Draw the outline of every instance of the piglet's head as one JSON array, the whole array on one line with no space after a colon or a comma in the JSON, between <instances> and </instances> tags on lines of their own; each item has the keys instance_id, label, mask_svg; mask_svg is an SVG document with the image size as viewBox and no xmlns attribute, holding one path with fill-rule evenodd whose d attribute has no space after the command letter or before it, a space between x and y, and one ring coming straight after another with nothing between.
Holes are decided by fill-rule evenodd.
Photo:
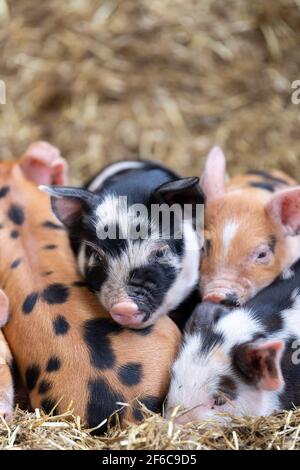
<instances>
[{"instance_id":1,"label":"piglet's head","mask_svg":"<svg viewBox=\"0 0 300 470\"><path fill-rule=\"evenodd\" d=\"M281 392L284 385L281 370L281 359L284 347L282 341L275 339L270 339L265 338L261 327L249 313L241 309L232 310L215 304L205 303L196 308L186 328L182 349L173 367L171 384L167 399L166 414L169 417L176 413L178 423L183 424L191 422L214 419L226 423L230 415L243 416L264 414L277 403L276 396L269 392ZM256 335L262 338L253 340ZM237 334L233 332L237 327Z\"/></svg>"},{"instance_id":2,"label":"piglet's head","mask_svg":"<svg viewBox=\"0 0 300 470\"><path fill-rule=\"evenodd\" d=\"M174 240L173 236L165 237L158 220L150 223L150 214L139 216L121 203L117 195L104 192L98 194L83 189L66 187L44 187L43 190L50 193L53 211L57 217L67 228L73 241L79 248L79 266L90 288L98 297L101 303L117 323L132 328L143 328L151 325L161 316L167 314L178 305L197 283L199 266L199 242L191 223L183 221L183 237ZM158 185L151 196L150 204L163 205L166 209L175 204L189 204L193 207L203 203L203 195L198 186L198 178L184 178ZM131 235L136 227L143 236L135 238Z\"/></svg>"},{"instance_id":3,"label":"piglet's head","mask_svg":"<svg viewBox=\"0 0 300 470\"><path fill-rule=\"evenodd\" d=\"M271 283L282 272L288 269L297 258L299 250L296 238L290 238L299 234L300 226L300 187L293 187L289 189L280 191L270 196L267 192L254 188L225 191L225 158L220 148L214 148L208 157L201 181L201 185L206 195L205 228L205 241L201 262L201 289L204 300L231 305L237 305L242 304L263 288Z\"/></svg>"}]
</instances>

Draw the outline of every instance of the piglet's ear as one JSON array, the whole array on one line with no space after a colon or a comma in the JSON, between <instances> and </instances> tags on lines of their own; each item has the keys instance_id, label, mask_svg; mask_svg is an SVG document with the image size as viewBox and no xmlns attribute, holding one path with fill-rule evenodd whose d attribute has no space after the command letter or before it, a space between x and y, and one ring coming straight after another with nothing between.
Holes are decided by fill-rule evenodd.
<instances>
[{"instance_id":1,"label":"piglet's ear","mask_svg":"<svg viewBox=\"0 0 300 470\"><path fill-rule=\"evenodd\" d=\"M169 205L178 204L182 206L185 204L203 204L205 197L202 191L199 186L199 178L195 177L186 177L188 178L183 178L162 184L155 192L154 197L161 203L165 203Z\"/></svg>"},{"instance_id":2,"label":"piglet's ear","mask_svg":"<svg viewBox=\"0 0 300 470\"><path fill-rule=\"evenodd\" d=\"M50 194L52 209L56 217L69 229L73 227L82 217L84 212L88 212L92 209L95 196L94 194L84 189L68 187L56 187L40 186L39 189L44 192Z\"/></svg>"},{"instance_id":3,"label":"piglet's ear","mask_svg":"<svg viewBox=\"0 0 300 470\"><path fill-rule=\"evenodd\" d=\"M263 390L274 391L279 389L283 386L283 381L280 362L284 348L283 342L279 340L271 340L269 341L243 344L237 347L234 356L234 361L236 366L248 382L259 387Z\"/></svg>"},{"instance_id":4,"label":"piglet's ear","mask_svg":"<svg viewBox=\"0 0 300 470\"><path fill-rule=\"evenodd\" d=\"M20 161L20 165L27 178L33 181L37 184L42 184L49 185L53 184L58 185L64 185L68 183L67 169L68 169L66 160L62 158L59 150L55 147L48 143L43 141L32 143L22 156Z\"/></svg>"},{"instance_id":5,"label":"piglet's ear","mask_svg":"<svg viewBox=\"0 0 300 470\"><path fill-rule=\"evenodd\" d=\"M266 208L267 213L279 224L283 227L285 235L298 235L300 232L300 186L289 189L281 191L274 195L267 205Z\"/></svg>"},{"instance_id":6,"label":"piglet's ear","mask_svg":"<svg viewBox=\"0 0 300 470\"><path fill-rule=\"evenodd\" d=\"M9 302L8 298L4 292L0 288L0 327L4 326L7 322L9 314Z\"/></svg>"},{"instance_id":7,"label":"piglet's ear","mask_svg":"<svg viewBox=\"0 0 300 470\"><path fill-rule=\"evenodd\" d=\"M221 148L215 145L209 153L205 165L203 173L200 180L201 189L202 188L207 199L208 203L214 200L223 196L225 191L225 184L226 162L224 154Z\"/></svg>"}]
</instances>

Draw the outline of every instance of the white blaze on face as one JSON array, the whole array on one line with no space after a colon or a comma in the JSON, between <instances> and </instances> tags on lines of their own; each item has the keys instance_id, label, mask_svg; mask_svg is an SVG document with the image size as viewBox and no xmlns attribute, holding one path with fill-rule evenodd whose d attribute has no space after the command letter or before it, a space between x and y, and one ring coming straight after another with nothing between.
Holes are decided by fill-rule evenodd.
<instances>
[{"instance_id":1,"label":"white blaze on face","mask_svg":"<svg viewBox=\"0 0 300 470\"><path fill-rule=\"evenodd\" d=\"M227 222L226 221L223 231L222 241L223 243L224 257L228 254L230 247L236 235L239 228L239 222L232 220Z\"/></svg>"}]
</instances>

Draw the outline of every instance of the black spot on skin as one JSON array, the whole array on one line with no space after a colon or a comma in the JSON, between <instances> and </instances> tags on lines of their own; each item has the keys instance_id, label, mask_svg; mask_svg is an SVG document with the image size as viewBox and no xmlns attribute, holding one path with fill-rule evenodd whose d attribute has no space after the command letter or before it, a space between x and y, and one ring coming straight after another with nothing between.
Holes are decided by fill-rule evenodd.
<instances>
[{"instance_id":1,"label":"black spot on skin","mask_svg":"<svg viewBox=\"0 0 300 470\"><path fill-rule=\"evenodd\" d=\"M12 270L13 269L17 268L20 264L22 260L23 259L19 258L15 260L14 260L11 265Z\"/></svg>"},{"instance_id":2,"label":"black spot on skin","mask_svg":"<svg viewBox=\"0 0 300 470\"><path fill-rule=\"evenodd\" d=\"M2 186L4 187L0 188L0 198L2 198L6 196L10 190L10 187L8 186Z\"/></svg>"},{"instance_id":3,"label":"black spot on skin","mask_svg":"<svg viewBox=\"0 0 300 470\"><path fill-rule=\"evenodd\" d=\"M122 332L122 328L118 325L106 319L101 318L97 319L89 320L84 324L84 339L89 349L91 364L98 369L109 369L114 367L116 359L111 344L109 336L111 334L118 334Z\"/></svg>"},{"instance_id":4,"label":"black spot on skin","mask_svg":"<svg viewBox=\"0 0 300 470\"><path fill-rule=\"evenodd\" d=\"M19 238L20 234L18 230L12 230L10 234L10 235L12 239L16 239Z\"/></svg>"},{"instance_id":5,"label":"black spot on skin","mask_svg":"<svg viewBox=\"0 0 300 470\"><path fill-rule=\"evenodd\" d=\"M74 281L72 284L73 287L87 287L87 285L85 281Z\"/></svg>"},{"instance_id":6,"label":"black spot on skin","mask_svg":"<svg viewBox=\"0 0 300 470\"><path fill-rule=\"evenodd\" d=\"M51 305L56 304L62 304L66 302L69 296L69 288L62 284L57 283L49 285L43 292L42 295L42 299L47 303Z\"/></svg>"},{"instance_id":7,"label":"black spot on skin","mask_svg":"<svg viewBox=\"0 0 300 470\"><path fill-rule=\"evenodd\" d=\"M31 313L34 308L36 303L38 299L38 293L34 292L34 293L29 294L24 301L22 309L23 309L23 313L26 314L26 315Z\"/></svg>"},{"instance_id":8,"label":"black spot on skin","mask_svg":"<svg viewBox=\"0 0 300 470\"><path fill-rule=\"evenodd\" d=\"M55 401L51 398L46 398L41 401L41 406L45 413L48 414L50 414L52 410L53 411L53 415L57 415L58 413L58 408L56 405L57 402ZM55 406L55 410L53 410L54 408Z\"/></svg>"},{"instance_id":9,"label":"black spot on skin","mask_svg":"<svg viewBox=\"0 0 300 470\"><path fill-rule=\"evenodd\" d=\"M57 245L53 244L48 244L50 245L46 245L42 248L45 250L53 250L57 248Z\"/></svg>"},{"instance_id":10,"label":"black spot on skin","mask_svg":"<svg viewBox=\"0 0 300 470\"><path fill-rule=\"evenodd\" d=\"M46 221L42 223L42 226L45 228L47 228L55 230L65 230L65 228L61 225L54 223L51 221Z\"/></svg>"},{"instance_id":11,"label":"black spot on skin","mask_svg":"<svg viewBox=\"0 0 300 470\"><path fill-rule=\"evenodd\" d=\"M100 265L96 265L98 266L89 267L87 266L84 273L85 275L86 282L90 290L94 293L99 292L104 282L106 281L107 277L107 272L104 266Z\"/></svg>"},{"instance_id":12,"label":"black spot on skin","mask_svg":"<svg viewBox=\"0 0 300 470\"><path fill-rule=\"evenodd\" d=\"M127 363L119 368L118 372L118 376L121 383L126 386L130 387L136 385L140 383L142 379L142 364L138 363Z\"/></svg>"},{"instance_id":13,"label":"black spot on skin","mask_svg":"<svg viewBox=\"0 0 300 470\"><path fill-rule=\"evenodd\" d=\"M59 370L61 366L61 362L59 358L57 356L53 356L49 358L46 368L46 372L50 373L55 372Z\"/></svg>"},{"instance_id":14,"label":"black spot on skin","mask_svg":"<svg viewBox=\"0 0 300 470\"><path fill-rule=\"evenodd\" d=\"M38 393L42 395L43 394L47 393L52 387L52 383L46 380L42 380L39 385L38 388Z\"/></svg>"},{"instance_id":15,"label":"black spot on skin","mask_svg":"<svg viewBox=\"0 0 300 470\"><path fill-rule=\"evenodd\" d=\"M142 408L140 404L141 402L145 407L146 405L146 408L155 413L160 413L162 405L162 400L159 398L155 396L148 395L140 398L137 403L133 408L132 411L133 418L137 421L141 421L143 419L143 415Z\"/></svg>"},{"instance_id":16,"label":"black spot on skin","mask_svg":"<svg viewBox=\"0 0 300 470\"><path fill-rule=\"evenodd\" d=\"M13 204L10 208L8 212L8 216L9 218L13 223L17 225L21 225L24 223L25 217L23 208L21 206Z\"/></svg>"},{"instance_id":17,"label":"black spot on skin","mask_svg":"<svg viewBox=\"0 0 300 470\"><path fill-rule=\"evenodd\" d=\"M250 185L250 186L258 189L262 189L270 192L274 192L275 190L275 185L270 183L264 182L252 182L248 184Z\"/></svg>"},{"instance_id":18,"label":"black spot on skin","mask_svg":"<svg viewBox=\"0 0 300 470\"><path fill-rule=\"evenodd\" d=\"M285 180L281 178L276 177L265 171L261 170L250 170L246 173L250 175L255 175L260 176L267 180L273 181L274 183L278 183L282 184L289 185L288 181Z\"/></svg>"},{"instance_id":19,"label":"black spot on skin","mask_svg":"<svg viewBox=\"0 0 300 470\"><path fill-rule=\"evenodd\" d=\"M33 364L27 368L25 375L27 389L30 391L32 391L36 385L38 379L40 375L40 368L37 364Z\"/></svg>"},{"instance_id":20,"label":"black spot on skin","mask_svg":"<svg viewBox=\"0 0 300 470\"><path fill-rule=\"evenodd\" d=\"M59 314L53 322L53 325L54 331L56 335L65 335L68 331L70 327L69 323L67 321L64 316L60 315Z\"/></svg>"},{"instance_id":21,"label":"black spot on skin","mask_svg":"<svg viewBox=\"0 0 300 470\"><path fill-rule=\"evenodd\" d=\"M88 426L93 427L97 426L106 419L111 418L109 421L112 426L116 424L116 416L111 416L118 411L118 414L121 418L124 412L121 405L116 404L119 403L124 403L125 399L122 394L117 392L109 386L108 382L101 378L94 380L90 380L88 385L89 391L89 398L86 411ZM103 434L107 429L107 424L106 424L96 431L97 434Z\"/></svg>"},{"instance_id":22,"label":"black spot on skin","mask_svg":"<svg viewBox=\"0 0 300 470\"><path fill-rule=\"evenodd\" d=\"M232 377L231 377L227 375L223 375L220 379L219 386L219 391L226 396L229 400L233 400L237 398L237 385Z\"/></svg>"}]
</instances>

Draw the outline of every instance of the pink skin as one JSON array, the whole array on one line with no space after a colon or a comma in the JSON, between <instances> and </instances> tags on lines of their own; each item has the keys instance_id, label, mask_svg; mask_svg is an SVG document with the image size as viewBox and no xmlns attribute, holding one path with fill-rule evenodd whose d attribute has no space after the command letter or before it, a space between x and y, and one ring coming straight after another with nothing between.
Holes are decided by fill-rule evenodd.
<instances>
[{"instance_id":1,"label":"pink skin","mask_svg":"<svg viewBox=\"0 0 300 470\"><path fill-rule=\"evenodd\" d=\"M134 302L130 300L122 301L116 304L111 308L110 313L111 317L118 323L123 326L132 326L136 327L136 326L141 324L143 319L143 314L139 312L138 307Z\"/></svg>"},{"instance_id":2,"label":"pink skin","mask_svg":"<svg viewBox=\"0 0 300 470\"><path fill-rule=\"evenodd\" d=\"M26 176L37 184L46 185L65 185L68 183L67 170L68 170L67 163L61 156L59 149L44 141L39 141L30 145L21 158L21 166Z\"/></svg>"},{"instance_id":3,"label":"pink skin","mask_svg":"<svg viewBox=\"0 0 300 470\"><path fill-rule=\"evenodd\" d=\"M2 290L0 290L0 327L4 326L7 322L9 313L9 304L7 296L6 296Z\"/></svg>"}]
</instances>

